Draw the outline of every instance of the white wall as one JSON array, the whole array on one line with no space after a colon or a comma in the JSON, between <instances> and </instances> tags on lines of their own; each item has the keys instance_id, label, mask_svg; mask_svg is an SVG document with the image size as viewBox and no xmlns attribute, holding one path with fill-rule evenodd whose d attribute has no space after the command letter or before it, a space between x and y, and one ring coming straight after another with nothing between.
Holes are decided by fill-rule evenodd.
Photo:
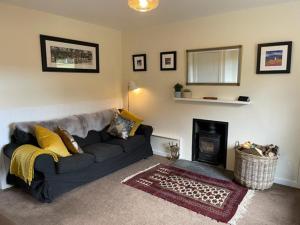
<instances>
[{"instance_id":1,"label":"white wall","mask_svg":"<svg viewBox=\"0 0 300 225\"><path fill-rule=\"evenodd\" d=\"M229 147L227 169L233 169L234 163L234 154L233 147L236 140L242 142L249 140L262 144L274 143L280 146L281 152L279 163L276 175L277 182L300 187L299 174L300 153L299 149L300 143L300 124L298 120L300 111L300 104L298 100L300 93L300 32L299 28L300 14L300 3L290 3L279 5L247 10L166 25L125 33L123 40L123 71L128 80L135 80L142 89L139 93L131 96L131 110L145 118L146 122L154 126L156 132L181 137L183 142L181 157L191 161L192 119L196 118L223 121L229 122ZM228 86L224 87L216 86L190 86L193 92L194 97L211 96L230 98L235 98L240 95L250 96L254 104L247 106L238 106L196 103L181 103L173 101L173 85L178 82L185 83L186 69L186 49L243 45L241 87ZM280 41L294 41L291 75L259 75L255 74L256 66L256 54L257 44L267 42L277 42ZM176 72L161 72L159 66L159 52L178 50L178 68ZM131 54L147 53L148 61L148 72L132 72Z\"/></svg>"},{"instance_id":2,"label":"white wall","mask_svg":"<svg viewBox=\"0 0 300 225\"><path fill-rule=\"evenodd\" d=\"M0 148L8 142L9 133L8 128L10 122L49 119L84 112L91 112L112 107L120 107L122 103L122 35L120 31L90 24L37 11L31 10L0 4L0 25L1 29L0 42ZM96 43L100 44L100 74L48 73L42 72L41 63L39 36L41 34L60 37ZM8 168L3 164L3 155L0 162L0 187L5 188L5 175Z\"/></svg>"}]
</instances>

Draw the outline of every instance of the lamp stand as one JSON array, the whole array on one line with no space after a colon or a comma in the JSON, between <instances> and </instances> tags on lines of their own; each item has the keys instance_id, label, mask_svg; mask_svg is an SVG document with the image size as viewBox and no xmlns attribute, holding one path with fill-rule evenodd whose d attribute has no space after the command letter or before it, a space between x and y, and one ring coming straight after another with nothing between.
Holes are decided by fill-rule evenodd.
<instances>
[{"instance_id":1,"label":"lamp stand","mask_svg":"<svg viewBox=\"0 0 300 225\"><path fill-rule=\"evenodd\" d=\"M128 85L128 94L127 99L128 103L127 101L127 108L129 112L129 100L130 90Z\"/></svg>"}]
</instances>

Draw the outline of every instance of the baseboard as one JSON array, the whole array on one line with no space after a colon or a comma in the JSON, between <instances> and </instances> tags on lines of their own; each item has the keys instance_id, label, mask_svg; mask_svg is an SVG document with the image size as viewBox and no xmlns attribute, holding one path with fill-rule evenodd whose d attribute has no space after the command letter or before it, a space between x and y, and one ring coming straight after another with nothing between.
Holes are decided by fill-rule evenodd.
<instances>
[{"instance_id":1,"label":"baseboard","mask_svg":"<svg viewBox=\"0 0 300 225\"><path fill-rule=\"evenodd\" d=\"M4 190L12 187L12 185L9 185L5 183L1 184L0 190Z\"/></svg>"},{"instance_id":2,"label":"baseboard","mask_svg":"<svg viewBox=\"0 0 300 225\"><path fill-rule=\"evenodd\" d=\"M281 178L276 178L275 176L274 183L282 185L291 187L300 189L300 185L296 182L298 181L292 180Z\"/></svg>"}]
</instances>

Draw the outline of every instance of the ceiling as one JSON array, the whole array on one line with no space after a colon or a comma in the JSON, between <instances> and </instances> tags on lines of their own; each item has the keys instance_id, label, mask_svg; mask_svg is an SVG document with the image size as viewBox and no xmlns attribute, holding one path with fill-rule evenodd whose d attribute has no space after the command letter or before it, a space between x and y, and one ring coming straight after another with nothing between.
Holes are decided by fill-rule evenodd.
<instances>
[{"instance_id":1,"label":"ceiling","mask_svg":"<svg viewBox=\"0 0 300 225\"><path fill-rule=\"evenodd\" d=\"M281 3L291 2L297 0L160 0L160 4L158 8L150 12L146 13L135 12L127 6L127 0L0 0L2 2L19 6L43 11L92 23L110 27L121 30L129 30L169 23L222 13L232 11Z\"/></svg>"}]
</instances>

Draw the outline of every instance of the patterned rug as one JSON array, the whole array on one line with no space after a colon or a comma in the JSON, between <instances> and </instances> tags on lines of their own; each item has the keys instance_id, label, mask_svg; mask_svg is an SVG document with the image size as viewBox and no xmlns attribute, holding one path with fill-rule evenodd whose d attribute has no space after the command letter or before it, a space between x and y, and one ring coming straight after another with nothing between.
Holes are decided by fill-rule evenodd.
<instances>
[{"instance_id":1,"label":"patterned rug","mask_svg":"<svg viewBox=\"0 0 300 225\"><path fill-rule=\"evenodd\" d=\"M254 193L253 191L248 191L248 189L238 185L233 182L216 179L201 175L181 169L161 164L156 165L129 177L122 181L124 184L146 192L191 210L195 212L211 218L220 222L236 225L237 220L242 217L242 214L246 212L246 206L248 202L252 197Z\"/></svg>"}]
</instances>

